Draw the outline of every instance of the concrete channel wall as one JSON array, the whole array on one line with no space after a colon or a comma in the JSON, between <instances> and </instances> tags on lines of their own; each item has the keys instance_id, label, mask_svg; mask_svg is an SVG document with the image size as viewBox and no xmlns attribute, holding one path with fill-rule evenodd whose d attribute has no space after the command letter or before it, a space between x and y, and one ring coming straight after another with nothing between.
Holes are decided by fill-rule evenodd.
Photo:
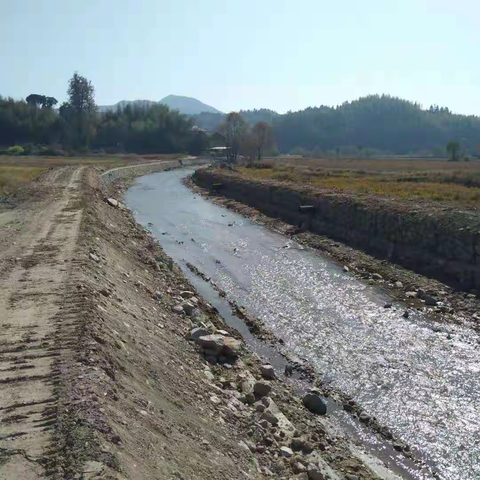
<instances>
[{"instance_id":1,"label":"concrete channel wall","mask_svg":"<svg viewBox=\"0 0 480 480\"><path fill-rule=\"evenodd\" d=\"M199 158L190 158L188 159L183 159L167 161L162 161L145 164L132 165L123 167L119 167L108 171L102 174L102 178L107 185L118 179L133 179L137 177L153 173L185 167L203 165L210 163L212 160Z\"/></svg>"},{"instance_id":2,"label":"concrete channel wall","mask_svg":"<svg viewBox=\"0 0 480 480\"><path fill-rule=\"evenodd\" d=\"M194 180L198 185L209 188L214 184L222 184L215 190L221 195L247 204L274 218L279 218L289 223L345 243L380 258L388 260L409 269L444 282L458 289L480 293L480 234L478 225L474 228L466 228L451 219L447 212L444 216L430 216L428 212L400 213L387 208L372 207L346 200L340 196L317 196L308 191L301 192L281 186L246 180L230 175L225 175L206 169L199 169L194 176ZM300 205L313 205L314 209L308 213L300 213L299 209Z\"/></svg>"}]
</instances>

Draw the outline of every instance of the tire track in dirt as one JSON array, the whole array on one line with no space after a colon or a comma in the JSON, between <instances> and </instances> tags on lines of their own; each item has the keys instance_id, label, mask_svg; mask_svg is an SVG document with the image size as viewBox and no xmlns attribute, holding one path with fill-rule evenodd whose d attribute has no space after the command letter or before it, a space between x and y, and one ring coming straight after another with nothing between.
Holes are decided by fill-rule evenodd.
<instances>
[{"instance_id":1,"label":"tire track in dirt","mask_svg":"<svg viewBox=\"0 0 480 480\"><path fill-rule=\"evenodd\" d=\"M50 473L55 455L54 432L57 417L59 376L60 366L69 355L74 330L75 304L72 292L68 292L68 279L74 272L75 261L73 257L78 237L82 213L80 182L84 167L74 168L67 167L53 172L49 180L58 193L32 213L16 243L14 264L0 279L0 480L19 478L26 480L41 478Z\"/></svg>"}]
</instances>

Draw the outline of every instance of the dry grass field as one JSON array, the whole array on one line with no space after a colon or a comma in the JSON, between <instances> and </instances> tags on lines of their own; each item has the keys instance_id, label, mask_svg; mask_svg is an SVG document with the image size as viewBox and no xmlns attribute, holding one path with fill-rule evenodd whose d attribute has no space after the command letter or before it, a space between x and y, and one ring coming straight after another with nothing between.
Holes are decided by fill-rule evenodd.
<instances>
[{"instance_id":1,"label":"dry grass field","mask_svg":"<svg viewBox=\"0 0 480 480\"><path fill-rule=\"evenodd\" d=\"M293 159L286 158L268 159L251 167L243 167L239 169L242 175L254 179L283 181L296 184L303 184L329 190L362 195L381 195L406 200L428 200L436 202L444 202L461 206L471 206L480 207L480 161L460 162L449 162L447 160L429 159Z\"/></svg>"},{"instance_id":2,"label":"dry grass field","mask_svg":"<svg viewBox=\"0 0 480 480\"><path fill-rule=\"evenodd\" d=\"M147 163L162 160L170 160L185 156L180 154L164 155L146 155L142 156L132 154L128 155L113 155L78 157L58 157L36 156L10 156L0 155L0 196L7 195L13 192L19 188L26 185L46 170L52 168L65 166L84 165L96 165L101 166L107 169L137 163Z\"/></svg>"}]
</instances>

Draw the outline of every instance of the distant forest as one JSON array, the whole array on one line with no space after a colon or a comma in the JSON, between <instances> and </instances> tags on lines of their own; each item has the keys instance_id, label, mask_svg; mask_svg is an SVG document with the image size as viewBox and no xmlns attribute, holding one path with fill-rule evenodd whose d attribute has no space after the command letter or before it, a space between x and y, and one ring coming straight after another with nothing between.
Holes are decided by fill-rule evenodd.
<instances>
[{"instance_id":1,"label":"distant forest","mask_svg":"<svg viewBox=\"0 0 480 480\"><path fill-rule=\"evenodd\" d=\"M441 108L435 105L424 111L419 104L386 95L371 95L336 107L320 106L281 115L273 111L264 109L259 110L241 111L242 116L250 125L263 120L271 125L278 150L284 153L298 153L363 154L376 153L405 155L409 154L446 156L446 145L450 142L454 141L459 143L464 154L476 155L480 153L480 117L454 114L447 108ZM201 114L193 117L194 122L200 127L209 130L217 130L223 121L222 114Z\"/></svg>"},{"instance_id":2,"label":"distant forest","mask_svg":"<svg viewBox=\"0 0 480 480\"><path fill-rule=\"evenodd\" d=\"M115 111L99 113L95 102L93 85L85 78L75 73L68 85L68 100L57 108L57 99L39 94L30 94L24 102L0 97L0 153L33 154L61 154L92 151L146 153L163 153L188 152L197 155L211 146L218 145L218 138L227 137L234 143L236 152L254 158L276 153L325 154L368 156L376 154L424 155L447 156L447 144L453 144L456 158L480 154L480 117L452 114L448 108L431 107L425 111L418 104L390 96L373 95L334 107L323 106L282 114L266 109L243 111L233 116L216 113L204 113L192 116L186 116L162 104L142 105L130 104ZM211 134L221 132L213 143Z\"/></svg>"}]
</instances>

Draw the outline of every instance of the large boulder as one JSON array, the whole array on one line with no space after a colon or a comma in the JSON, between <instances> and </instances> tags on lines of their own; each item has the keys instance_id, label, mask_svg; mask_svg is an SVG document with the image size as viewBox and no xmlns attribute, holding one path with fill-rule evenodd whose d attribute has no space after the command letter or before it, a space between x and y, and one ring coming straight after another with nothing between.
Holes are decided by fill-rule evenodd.
<instances>
[{"instance_id":1,"label":"large boulder","mask_svg":"<svg viewBox=\"0 0 480 480\"><path fill-rule=\"evenodd\" d=\"M271 392L272 388L270 384L265 382L259 381L255 383L254 388L254 392L256 396L261 397L267 396Z\"/></svg>"},{"instance_id":2,"label":"large boulder","mask_svg":"<svg viewBox=\"0 0 480 480\"><path fill-rule=\"evenodd\" d=\"M321 415L325 415L327 411L327 407L325 403L320 396L314 393L308 393L303 397L302 401L304 405L307 409L313 413Z\"/></svg>"},{"instance_id":3,"label":"large boulder","mask_svg":"<svg viewBox=\"0 0 480 480\"><path fill-rule=\"evenodd\" d=\"M193 340L196 340L201 337L209 335L210 332L205 328L201 327L197 327L193 329L192 329L189 334L189 338Z\"/></svg>"},{"instance_id":4,"label":"large boulder","mask_svg":"<svg viewBox=\"0 0 480 480\"><path fill-rule=\"evenodd\" d=\"M238 357L241 347L241 342L234 338L216 334L202 336L196 339L196 343L205 350L212 352L217 356L234 357Z\"/></svg>"}]
</instances>

